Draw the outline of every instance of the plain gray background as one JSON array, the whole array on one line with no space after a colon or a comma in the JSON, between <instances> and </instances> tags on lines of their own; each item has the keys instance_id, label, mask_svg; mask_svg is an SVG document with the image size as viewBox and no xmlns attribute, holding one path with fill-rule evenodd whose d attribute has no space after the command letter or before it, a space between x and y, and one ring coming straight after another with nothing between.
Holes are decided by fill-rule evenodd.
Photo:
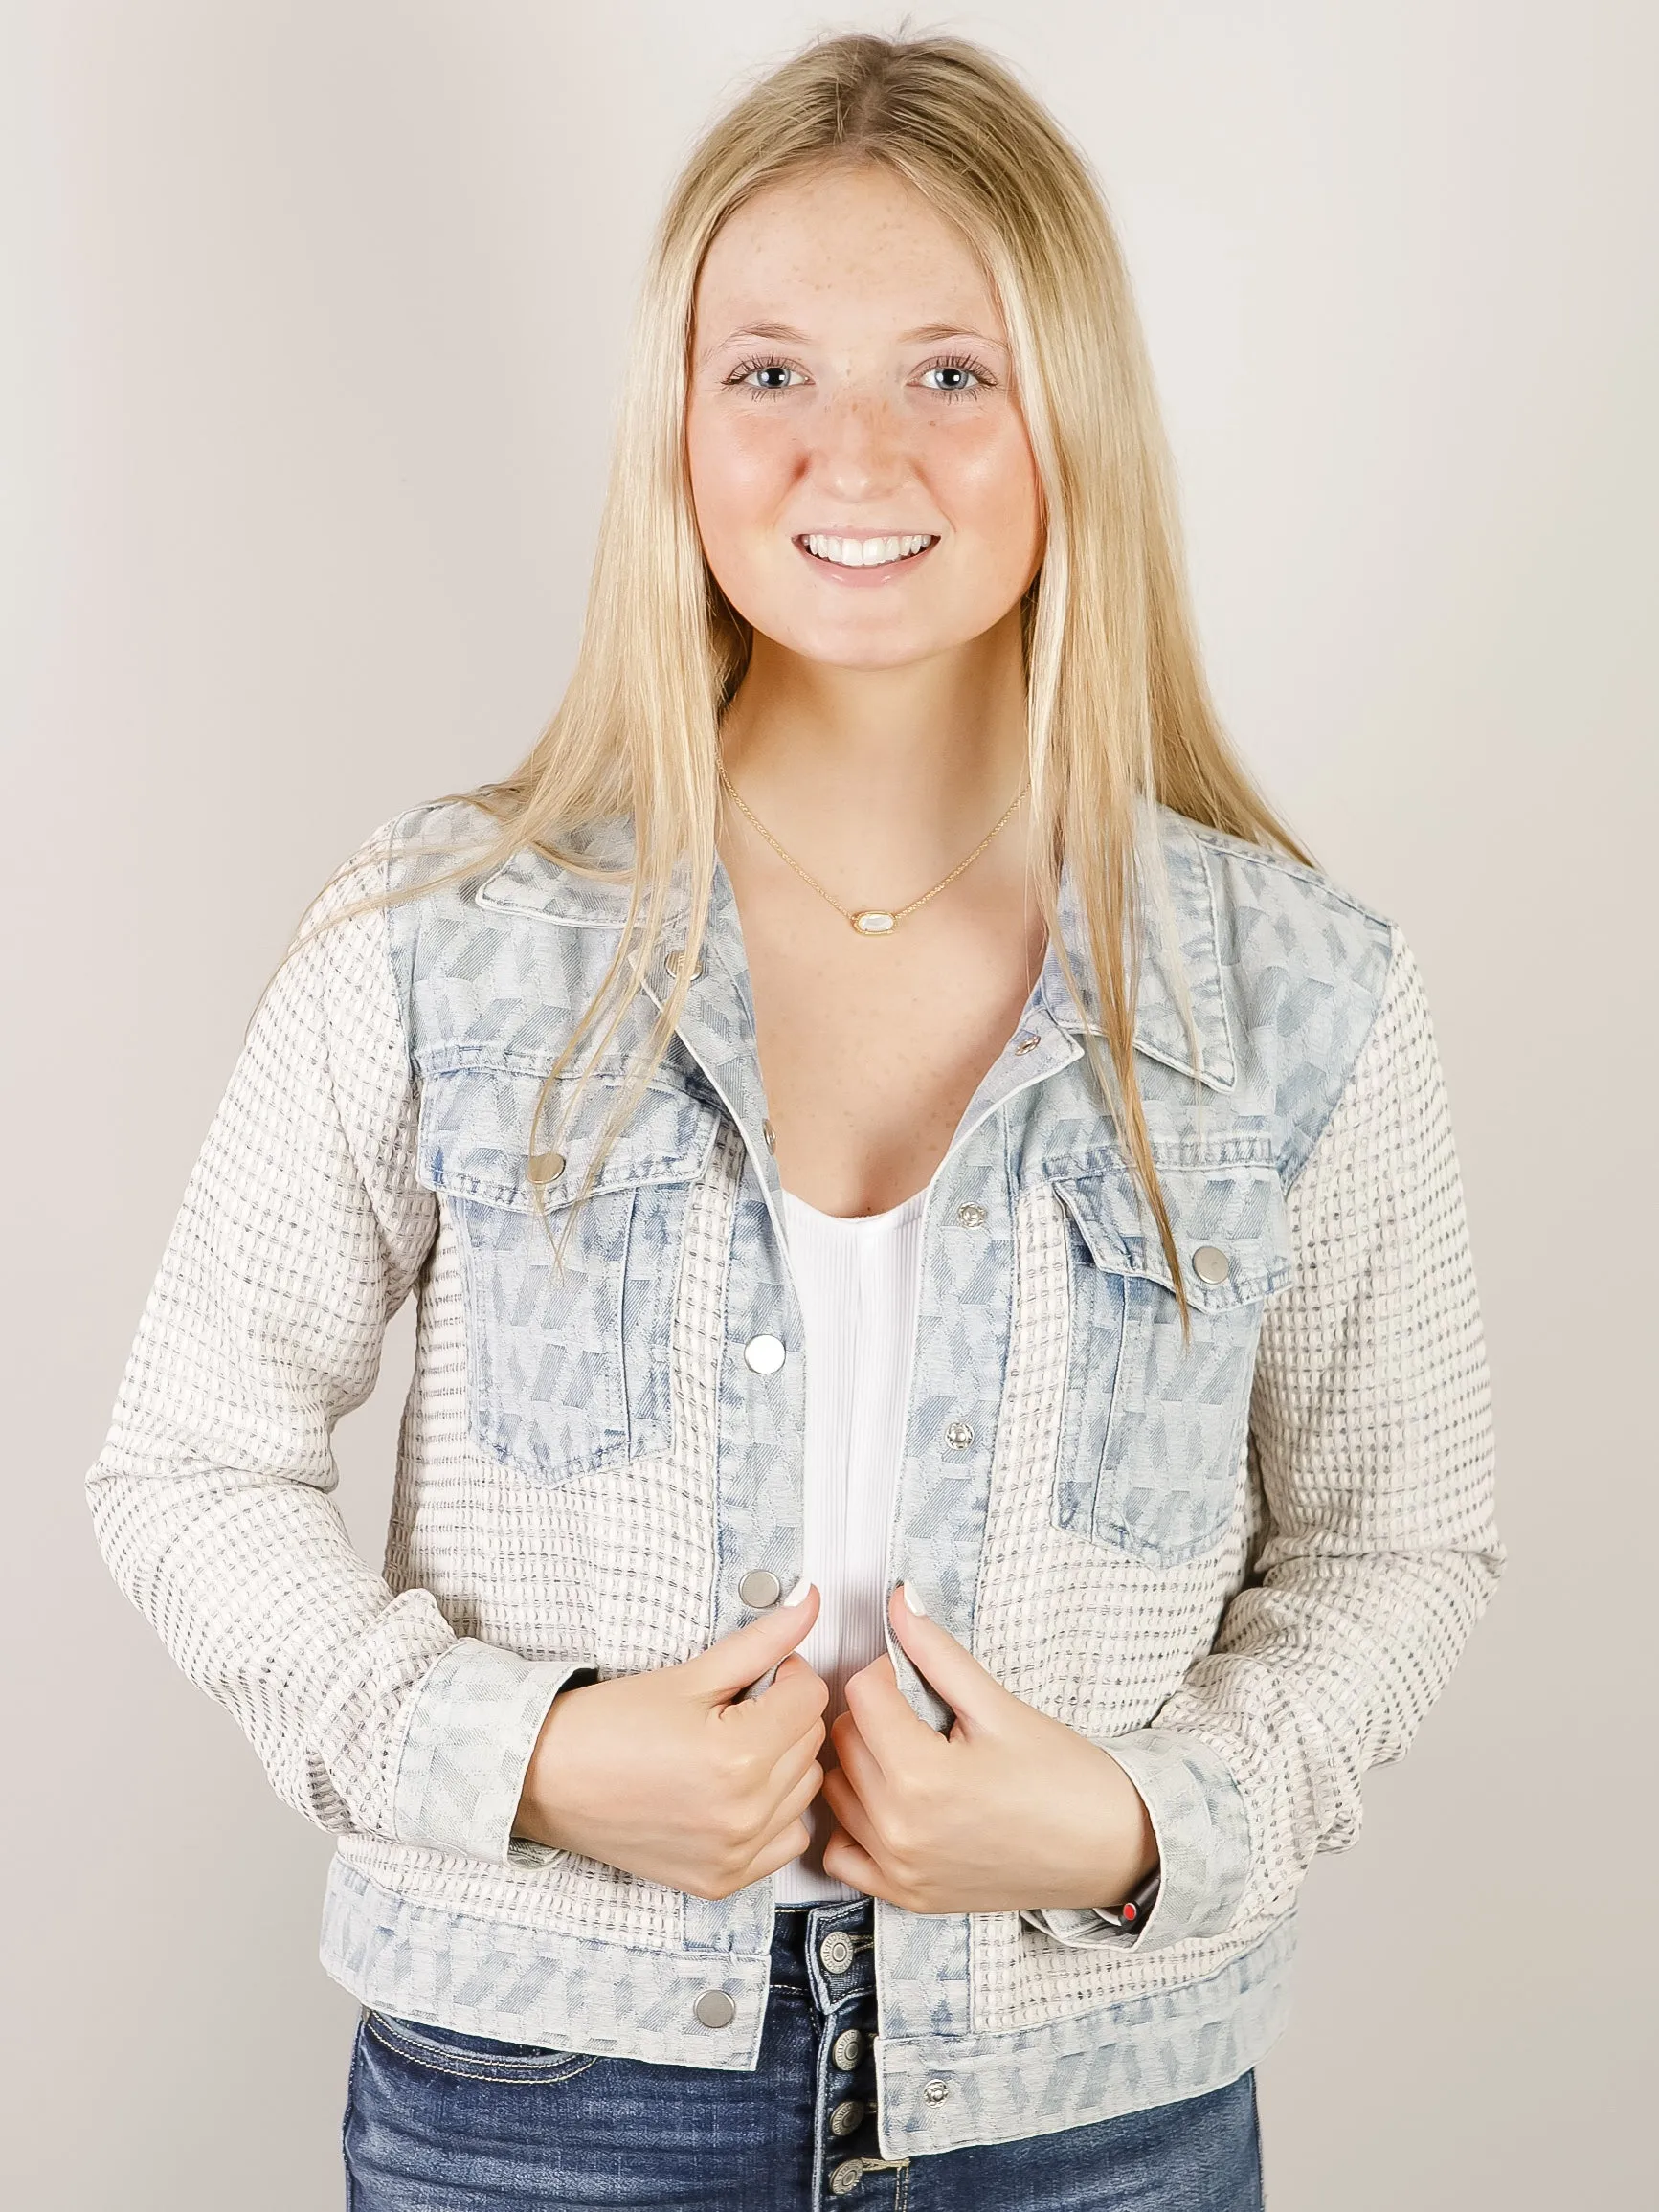
<instances>
[{"instance_id":1,"label":"plain gray background","mask_svg":"<svg viewBox=\"0 0 1659 2212\"><path fill-rule=\"evenodd\" d=\"M234 1724L182 1679L101 1568L81 1497L149 1282L252 1007L308 896L376 820L516 762L558 697L576 636L625 322L649 226L672 168L736 78L828 22L893 28L892 11L702 1L13 1L0 8L0 710L8 747L7 1382L5 1966L0 2185L17 2206L301 2212L340 2202L337 2134L355 2006L314 1963L326 1840L276 1801ZM981 36L1021 66L1099 165L1136 280L1178 459L1200 621L1223 716L1274 795L1336 879L1401 922L1425 972L1452 1099L1495 1380L1507 1577L1406 1763L1371 1776L1361 1844L1309 1875L1295 2022L1260 2070L1271 2212L1634 2204L1650 2174L1653 1485L1653 681L1657 12L1644 0L1013 4L914 19ZM414 1315L394 1324L376 1398L338 1433L351 1528L376 1558Z\"/></svg>"}]
</instances>

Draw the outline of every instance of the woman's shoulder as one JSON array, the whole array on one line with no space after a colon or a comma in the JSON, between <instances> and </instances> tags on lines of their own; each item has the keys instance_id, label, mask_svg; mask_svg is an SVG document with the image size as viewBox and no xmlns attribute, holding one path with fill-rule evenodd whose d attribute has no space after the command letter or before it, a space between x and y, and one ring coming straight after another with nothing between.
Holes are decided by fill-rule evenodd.
<instances>
[{"instance_id":1,"label":"woman's shoulder","mask_svg":"<svg viewBox=\"0 0 1659 2212\"><path fill-rule=\"evenodd\" d=\"M1297 908L1352 915L1364 934L1387 936L1399 927L1396 921L1324 869L1304 863L1280 848L1249 840L1159 806L1168 835L1189 838L1205 849L1207 873L1232 901L1246 905L1257 899L1292 911Z\"/></svg>"},{"instance_id":2,"label":"woman's shoulder","mask_svg":"<svg viewBox=\"0 0 1659 2212\"><path fill-rule=\"evenodd\" d=\"M1334 877L1285 853L1160 809L1173 876L1184 875L1190 889L1183 920L1189 970L1214 975L1244 1089L1257 1082L1271 1093L1289 1134L1289 1159L1298 1165L1346 1086L1382 1012L1413 972L1400 924Z\"/></svg>"},{"instance_id":3,"label":"woman's shoulder","mask_svg":"<svg viewBox=\"0 0 1659 2212\"><path fill-rule=\"evenodd\" d=\"M1281 850L1221 830L1159 806L1166 849L1198 883L1222 962L1242 981L1251 972L1319 989L1338 988L1375 1005L1379 1000L1402 941L1400 923L1321 868L1309 865Z\"/></svg>"}]
</instances>

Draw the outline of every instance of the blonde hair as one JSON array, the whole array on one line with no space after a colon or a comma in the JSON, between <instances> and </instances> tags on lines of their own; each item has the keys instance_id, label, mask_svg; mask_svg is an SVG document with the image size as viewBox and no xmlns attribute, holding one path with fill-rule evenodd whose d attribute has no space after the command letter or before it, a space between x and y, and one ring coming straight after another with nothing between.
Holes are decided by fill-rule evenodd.
<instances>
[{"instance_id":1,"label":"blonde hair","mask_svg":"<svg viewBox=\"0 0 1659 2212\"><path fill-rule=\"evenodd\" d=\"M777 182L832 162L883 163L958 226L981 257L1002 306L1046 513L1046 547L1023 611L1034 885L1066 985L1086 1004L1057 924L1061 855L1074 870L1098 999L1099 1034L1086 1028L1084 1049L1157 1226L1175 1285L1182 1280L1138 1093L1132 1047L1145 898L1164 893L1139 882L1134 816L1148 797L1203 824L1309 859L1252 784L1221 731L1196 650L1164 440L1143 340L1111 221L1085 158L1003 63L963 39L855 34L821 37L753 84L706 132L682 171L662 214L642 287L579 653L566 695L530 751L509 776L445 798L471 801L500 825L465 865L427 879L410 896L482 872L531 845L578 874L604 875L559 842L594 820L631 811L635 834L627 921L605 974L541 1087L533 1120L589 1036L597 1039L576 1091L617 1029L661 943L677 868L684 863L691 900L675 983L602 1129L581 1198L669 1043L696 963L714 877L720 721L747 668L751 633L714 581L701 547L685 465L684 425L694 292L708 245L733 210Z\"/></svg>"}]
</instances>

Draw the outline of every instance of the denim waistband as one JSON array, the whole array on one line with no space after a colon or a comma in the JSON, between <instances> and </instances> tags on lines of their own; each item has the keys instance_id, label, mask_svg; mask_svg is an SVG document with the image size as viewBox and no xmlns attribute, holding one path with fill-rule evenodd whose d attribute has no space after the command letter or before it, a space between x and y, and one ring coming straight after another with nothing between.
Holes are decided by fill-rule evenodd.
<instances>
[{"instance_id":1,"label":"denim waistband","mask_svg":"<svg viewBox=\"0 0 1659 2212\"><path fill-rule=\"evenodd\" d=\"M771 1956L773 1985L807 1991L825 2011L854 1996L874 1990L874 1909L869 1898L816 1905L787 1905L777 1907Z\"/></svg>"}]
</instances>

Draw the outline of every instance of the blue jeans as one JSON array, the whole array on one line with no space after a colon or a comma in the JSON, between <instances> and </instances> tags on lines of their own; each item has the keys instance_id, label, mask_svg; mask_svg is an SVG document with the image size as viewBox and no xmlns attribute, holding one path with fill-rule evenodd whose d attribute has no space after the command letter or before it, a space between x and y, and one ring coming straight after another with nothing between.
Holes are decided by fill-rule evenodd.
<instances>
[{"instance_id":1,"label":"blue jeans","mask_svg":"<svg viewBox=\"0 0 1659 2212\"><path fill-rule=\"evenodd\" d=\"M868 1902L779 1910L760 2061L754 2072L662 2065L499 2042L366 2011L357 2031L343 2135L349 2212L1261 2212L1263 2198L1253 2070L1213 2092L1072 2130L890 2163L880 2156L869 2049L876 2023ZM850 1962L842 1946L820 1947L833 1933L852 1938Z\"/></svg>"}]
</instances>

